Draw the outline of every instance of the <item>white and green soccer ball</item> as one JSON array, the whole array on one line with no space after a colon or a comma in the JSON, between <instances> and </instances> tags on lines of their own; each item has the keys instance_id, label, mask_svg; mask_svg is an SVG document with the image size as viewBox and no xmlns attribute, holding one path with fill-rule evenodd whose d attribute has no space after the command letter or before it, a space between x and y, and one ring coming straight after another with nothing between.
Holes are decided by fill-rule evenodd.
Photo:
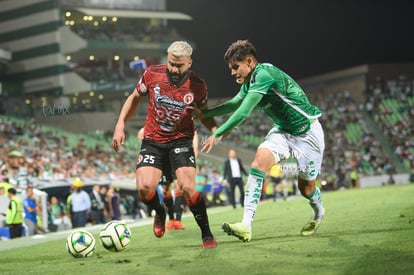
<instances>
[{"instance_id":1,"label":"white and green soccer ball","mask_svg":"<svg viewBox=\"0 0 414 275\"><path fill-rule=\"evenodd\" d=\"M124 250L129 244L131 240L131 232L128 226L124 222L120 221L110 221L104 225L104 226L100 231L99 235L102 246L107 250L113 252L119 252Z\"/></svg>"},{"instance_id":2,"label":"white and green soccer ball","mask_svg":"<svg viewBox=\"0 0 414 275\"><path fill-rule=\"evenodd\" d=\"M94 254L93 253L96 245L96 241L93 235L89 232L85 230L79 229L70 233L70 234L67 238L66 243L66 247L69 254L76 258L82 258L89 257Z\"/></svg>"}]
</instances>

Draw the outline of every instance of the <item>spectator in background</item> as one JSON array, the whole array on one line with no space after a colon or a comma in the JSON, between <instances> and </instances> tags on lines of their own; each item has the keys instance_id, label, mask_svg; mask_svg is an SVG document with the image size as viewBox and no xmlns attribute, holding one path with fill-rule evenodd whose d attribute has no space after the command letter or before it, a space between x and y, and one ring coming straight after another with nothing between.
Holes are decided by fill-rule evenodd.
<instances>
[{"instance_id":1,"label":"spectator in background","mask_svg":"<svg viewBox=\"0 0 414 275\"><path fill-rule=\"evenodd\" d=\"M12 184L9 183L9 178L5 177L7 178L3 178L3 179L0 183L0 187L3 187L5 192L5 196L7 196L8 190L13 187Z\"/></svg>"},{"instance_id":2,"label":"spectator in background","mask_svg":"<svg viewBox=\"0 0 414 275\"><path fill-rule=\"evenodd\" d=\"M35 196L34 197L33 187L29 186L28 188L27 186L26 193L27 197L23 200L24 212L24 222L27 228L27 236L31 236L37 233L37 204Z\"/></svg>"},{"instance_id":3,"label":"spectator in background","mask_svg":"<svg viewBox=\"0 0 414 275\"><path fill-rule=\"evenodd\" d=\"M105 186L101 186L99 192L101 199L102 203L103 201L104 212L105 220L107 220L110 216L110 208L107 196L108 188Z\"/></svg>"},{"instance_id":4,"label":"spectator in background","mask_svg":"<svg viewBox=\"0 0 414 275\"><path fill-rule=\"evenodd\" d=\"M66 212L68 213L72 227L73 227L74 221L73 223L73 218L72 201L72 195L75 189L73 185L72 185L69 192L70 192L66 199Z\"/></svg>"},{"instance_id":5,"label":"spectator in background","mask_svg":"<svg viewBox=\"0 0 414 275\"><path fill-rule=\"evenodd\" d=\"M224 188L223 184L223 180L218 171L219 170L213 170L212 173L210 180L211 185L212 199L212 206L224 205L224 200L222 200L221 195L225 189Z\"/></svg>"},{"instance_id":6,"label":"spectator in background","mask_svg":"<svg viewBox=\"0 0 414 275\"><path fill-rule=\"evenodd\" d=\"M100 190L100 185L98 184L94 184L92 190L89 195L90 195L91 203L92 204L91 209L91 213L92 223L95 224L102 224L106 222L106 219L104 213L104 203L99 192Z\"/></svg>"},{"instance_id":7,"label":"spectator in background","mask_svg":"<svg viewBox=\"0 0 414 275\"><path fill-rule=\"evenodd\" d=\"M237 185L240 193L240 197L239 199L241 207L245 206L244 205L244 185L243 181L242 176L247 176L248 174L244 168L241 159L237 157L237 153L234 149L230 149L228 153L228 157L224 163L224 167L223 178L226 180L230 187L229 196L230 194L229 202L232 204L233 208L236 208L236 204L235 191Z\"/></svg>"},{"instance_id":8,"label":"spectator in background","mask_svg":"<svg viewBox=\"0 0 414 275\"><path fill-rule=\"evenodd\" d=\"M282 183L283 175L281 166L278 162L271 167L269 172L270 180L273 186L273 201L276 201L279 191L279 185L282 184L282 194L284 199L286 200L287 194L285 186L284 188Z\"/></svg>"},{"instance_id":9,"label":"spectator in background","mask_svg":"<svg viewBox=\"0 0 414 275\"><path fill-rule=\"evenodd\" d=\"M75 187L71 197L72 213L73 228L82 227L86 226L88 212L90 211L91 205L91 201L89 195L82 189L83 183L78 177L73 181L72 186Z\"/></svg>"},{"instance_id":10,"label":"spectator in background","mask_svg":"<svg viewBox=\"0 0 414 275\"><path fill-rule=\"evenodd\" d=\"M352 170L349 174L350 179L352 188L356 188L358 186L359 178L358 173L356 169L352 169Z\"/></svg>"},{"instance_id":11,"label":"spectator in background","mask_svg":"<svg viewBox=\"0 0 414 275\"><path fill-rule=\"evenodd\" d=\"M5 191L5 188L2 186L0 186L0 227L4 227L5 219L5 217L9 203L9 200Z\"/></svg>"},{"instance_id":12,"label":"spectator in background","mask_svg":"<svg viewBox=\"0 0 414 275\"><path fill-rule=\"evenodd\" d=\"M65 226L70 224L69 216L65 215L65 205L59 202L56 196L51 196L50 199L49 210L48 208L49 214L49 218L51 225L49 229L52 231L56 231L59 225L64 225L64 229L65 228L67 227Z\"/></svg>"},{"instance_id":13,"label":"spectator in background","mask_svg":"<svg viewBox=\"0 0 414 275\"><path fill-rule=\"evenodd\" d=\"M1 159L0 160L0 183L7 179L8 179L7 176L8 172L6 168L5 170L5 165Z\"/></svg>"},{"instance_id":14,"label":"spectator in background","mask_svg":"<svg viewBox=\"0 0 414 275\"><path fill-rule=\"evenodd\" d=\"M22 153L16 150L12 150L8 155L8 167L7 169L9 173L9 179L10 183L15 184L18 188L19 186L23 187L26 187L28 183L28 172L26 168L24 166L24 161L25 163L24 157Z\"/></svg>"},{"instance_id":15,"label":"spectator in background","mask_svg":"<svg viewBox=\"0 0 414 275\"><path fill-rule=\"evenodd\" d=\"M11 239L19 237L21 237L23 233L23 203L19 196L16 196L17 192L15 188L10 188L8 191L8 197L10 201L9 206L7 210L6 217L6 222L9 228L10 238Z\"/></svg>"},{"instance_id":16,"label":"spectator in background","mask_svg":"<svg viewBox=\"0 0 414 275\"><path fill-rule=\"evenodd\" d=\"M120 206L120 200L119 195L116 191L114 187L110 186L107 193L108 203L109 201L110 214L109 216L111 220L119 220L121 219Z\"/></svg>"}]
</instances>

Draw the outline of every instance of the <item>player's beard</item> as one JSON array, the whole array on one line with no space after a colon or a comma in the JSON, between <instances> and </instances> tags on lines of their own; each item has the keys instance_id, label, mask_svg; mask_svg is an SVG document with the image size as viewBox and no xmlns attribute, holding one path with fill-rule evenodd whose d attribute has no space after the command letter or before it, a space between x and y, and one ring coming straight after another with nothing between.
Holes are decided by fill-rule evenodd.
<instances>
[{"instance_id":1,"label":"player's beard","mask_svg":"<svg viewBox=\"0 0 414 275\"><path fill-rule=\"evenodd\" d=\"M169 78L173 85L174 84L178 84L183 78L185 74L184 72L184 74L176 73L172 73L168 72Z\"/></svg>"}]
</instances>

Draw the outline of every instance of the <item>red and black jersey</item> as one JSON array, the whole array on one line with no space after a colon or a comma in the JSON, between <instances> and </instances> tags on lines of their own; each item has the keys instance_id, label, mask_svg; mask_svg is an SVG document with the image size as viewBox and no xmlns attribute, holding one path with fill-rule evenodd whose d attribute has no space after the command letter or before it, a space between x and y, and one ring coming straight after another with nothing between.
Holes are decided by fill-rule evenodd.
<instances>
[{"instance_id":1,"label":"red and black jersey","mask_svg":"<svg viewBox=\"0 0 414 275\"><path fill-rule=\"evenodd\" d=\"M146 119L144 137L146 139L161 143L165 143L179 138L186 137L194 137L194 125L192 117L192 109L187 107L191 105L199 107L207 101L207 89L205 81L200 78L194 73L189 71L183 80L177 85L172 85L169 80L168 76L167 65L159 65L155 66L150 66L143 74L137 85L137 91L142 96L148 95L148 111Z\"/></svg>"}]
</instances>

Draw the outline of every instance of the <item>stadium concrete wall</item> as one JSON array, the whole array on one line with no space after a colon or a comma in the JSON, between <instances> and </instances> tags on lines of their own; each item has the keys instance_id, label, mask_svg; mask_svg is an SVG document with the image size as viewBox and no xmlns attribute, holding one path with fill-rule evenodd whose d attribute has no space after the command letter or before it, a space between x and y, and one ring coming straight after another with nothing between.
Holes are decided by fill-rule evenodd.
<instances>
[{"instance_id":1,"label":"stadium concrete wall","mask_svg":"<svg viewBox=\"0 0 414 275\"><path fill-rule=\"evenodd\" d=\"M99 130L100 131L113 131L115 126L118 115L112 112L96 112L74 113L70 113L70 108L64 109L55 108L53 111L53 106L49 106L50 108L44 111L37 112L36 120L41 124L57 127L70 132L86 134L86 133Z\"/></svg>"},{"instance_id":2,"label":"stadium concrete wall","mask_svg":"<svg viewBox=\"0 0 414 275\"><path fill-rule=\"evenodd\" d=\"M376 186L387 185L389 180L389 175L381 175L379 176L372 176L364 177L360 178L360 186L361 188L372 187ZM409 182L409 174L396 174L392 176L394 177L395 184L405 184Z\"/></svg>"}]
</instances>

